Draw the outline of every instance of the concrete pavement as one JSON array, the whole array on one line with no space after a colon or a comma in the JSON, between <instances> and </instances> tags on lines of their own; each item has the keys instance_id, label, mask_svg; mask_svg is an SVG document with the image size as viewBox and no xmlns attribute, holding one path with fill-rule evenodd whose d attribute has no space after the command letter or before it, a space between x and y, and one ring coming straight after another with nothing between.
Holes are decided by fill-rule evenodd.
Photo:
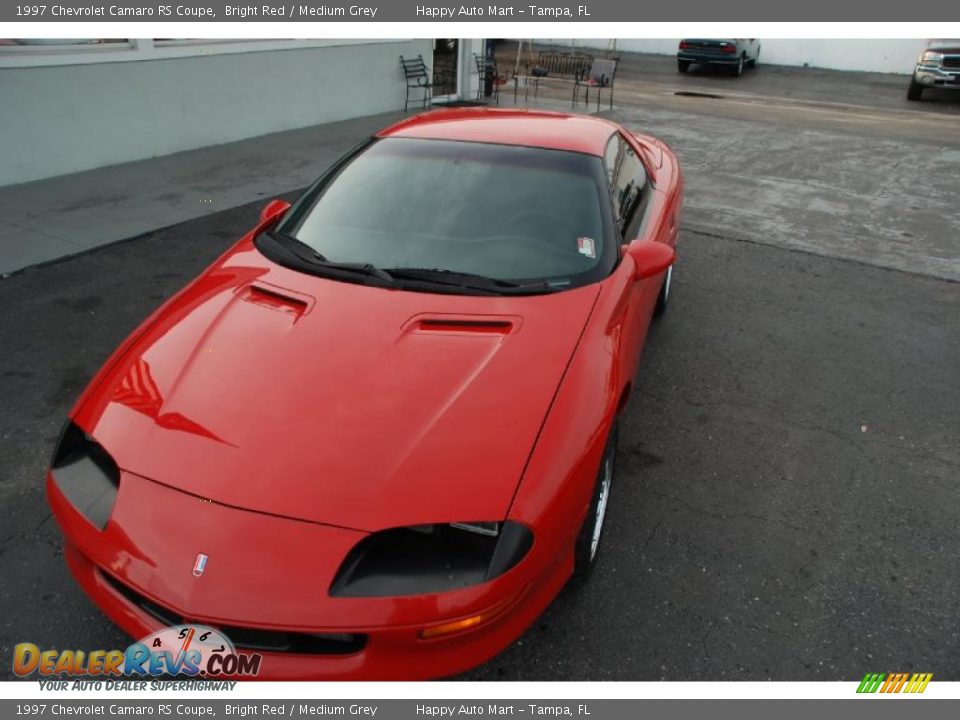
<instances>
[{"instance_id":1,"label":"concrete pavement","mask_svg":"<svg viewBox=\"0 0 960 720\"><path fill-rule=\"evenodd\" d=\"M802 130L770 119L767 105L754 106L755 120L726 116L723 100L689 98L686 112L641 106L620 108L606 114L629 127L659 136L677 150L688 184L684 225L690 229L838 258L960 281L960 143L913 142L891 135L879 137L862 134L854 121L844 130L826 127L819 117L809 118Z\"/></svg>"}]
</instances>

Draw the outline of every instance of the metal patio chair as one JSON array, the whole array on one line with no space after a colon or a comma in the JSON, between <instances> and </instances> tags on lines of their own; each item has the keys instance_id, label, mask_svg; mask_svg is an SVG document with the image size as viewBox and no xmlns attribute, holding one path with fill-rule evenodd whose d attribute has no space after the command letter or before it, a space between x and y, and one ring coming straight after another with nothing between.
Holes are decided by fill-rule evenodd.
<instances>
[{"instance_id":1,"label":"metal patio chair","mask_svg":"<svg viewBox=\"0 0 960 720\"><path fill-rule=\"evenodd\" d=\"M499 74L497 63L495 57L485 57L475 53L474 56L478 78L477 100L479 101L486 92L489 82L490 93L493 97L495 102L499 104L499 86L506 83L506 79Z\"/></svg>"},{"instance_id":2,"label":"metal patio chair","mask_svg":"<svg viewBox=\"0 0 960 720\"><path fill-rule=\"evenodd\" d=\"M585 89L585 104L589 105L590 88L596 88L597 94L597 110L600 110L601 97L603 89L609 89L609 106L612 110L613 104L614 82L619 58L597 58L592 61L588 72L584 76L577 78L574 86L572 104L576 104L581 86Z\"/></svg>"},{"instance_id":3,"label":"metal patio chair","mask_svg":"<svg viewBox=\"0 0 960 720\"><path fill-rule=\"evenodd\" d=\"M408 109L411 90L423 90L422 107L425 108L432 103L432 96L433 84L429 70L424 61L421 54L414 59L406 59L400 55L400 61L406 82L406 92L404 112Z\"/></svg>"}]
</instances>

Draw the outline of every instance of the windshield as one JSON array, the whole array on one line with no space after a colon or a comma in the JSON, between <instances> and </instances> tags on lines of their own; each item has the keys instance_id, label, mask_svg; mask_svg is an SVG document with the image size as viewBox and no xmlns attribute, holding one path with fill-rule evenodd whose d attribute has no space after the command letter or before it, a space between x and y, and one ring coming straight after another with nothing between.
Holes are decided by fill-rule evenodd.
<instances>
[{"instance_id":1,"label":"windshield","mask_svg":"<svg viewBox=\"0 0 960 720\"><path fill-rule=\"evenodd\" d=\"M617 254L610 229L609 198L603 197L604 173L601 158L577 153L524 147L465 142L389 138L376 141L312 189L295 206L276 232L296 239L330 263L367 265L386 270L415 269L467 274L511 282L545 281L552 290L580 285L605 277L613 269Z\"/></svg>"}]
</instances>

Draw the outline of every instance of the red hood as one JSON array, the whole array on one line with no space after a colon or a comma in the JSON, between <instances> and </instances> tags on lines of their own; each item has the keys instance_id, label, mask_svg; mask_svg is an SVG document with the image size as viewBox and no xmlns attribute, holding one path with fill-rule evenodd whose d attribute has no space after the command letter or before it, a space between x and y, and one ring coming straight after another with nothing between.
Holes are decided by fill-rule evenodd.
<instances>
[{"instance_id":1,"label":"red hood","mask_svg":"<svg viewBox=\"0 0 960 720\"><path fill-rule=\"evenodd\" d=\"M419 523L503 519L552 399L600 290L596 285L549 295L520 297L456 296L387 290L307 276L270 263L246 241L164 308L102 379L77 413L77 421L105 446L122 468L218 503L294 518L364 530Z\"/></svg>"}]
</instances>

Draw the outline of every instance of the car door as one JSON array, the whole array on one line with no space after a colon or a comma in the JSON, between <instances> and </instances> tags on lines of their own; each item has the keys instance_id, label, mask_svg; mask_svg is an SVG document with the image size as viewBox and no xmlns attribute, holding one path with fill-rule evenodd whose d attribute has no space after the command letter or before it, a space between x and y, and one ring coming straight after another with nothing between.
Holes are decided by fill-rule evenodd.
<instances>
[{"instance_id":1,"label":"car door","mask_svg":"<svg viewBox=\"0 0 960 720\"><path fill-rule=\"evenodd\" d=\"M605 161L618 242L625 245L645 235L651 218L649 212L653 191L646 168L637 147L619 132L615 132L608 141L605 153ZM659 290L659 283L651 280L632 282L627 291L622 343L623 359L622 370L627 377L632 377L636 370L644 340Z\"/></svg>"}]
</instances>

